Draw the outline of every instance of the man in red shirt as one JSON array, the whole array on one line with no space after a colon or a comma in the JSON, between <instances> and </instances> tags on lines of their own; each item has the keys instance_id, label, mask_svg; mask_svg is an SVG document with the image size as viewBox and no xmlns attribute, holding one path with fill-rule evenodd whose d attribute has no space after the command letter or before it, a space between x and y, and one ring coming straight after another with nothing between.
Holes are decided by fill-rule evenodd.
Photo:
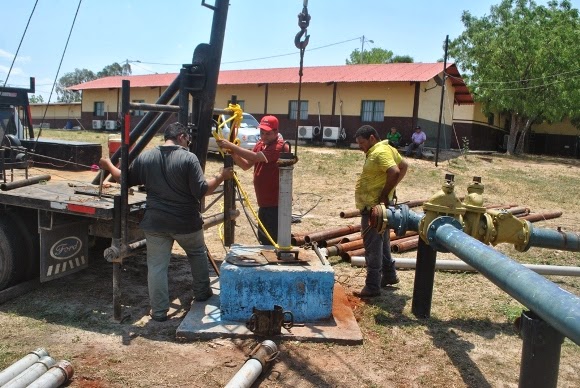
<instances>
[{"instance_id":1,"label":"man in red shirt","mask_svg":"<svg viewBox=\"0 0 580 388\"><path fill-rule=\"evenodd\" d=\"M279 175L278 160L281 152L289 152L279 131L279 120L274 116L269 115L263 117L259 125L260 133L260 139L252 151L240 147L226 140L218 140L217 144L221 149L229 150L235 163L245 171L254 165L254 186L259 208L258 217L274 241L277 242L278 224ZM260 228L258 234L258 239L261 245L270 245L271 243Z\"/></svg>"}]
</instances>

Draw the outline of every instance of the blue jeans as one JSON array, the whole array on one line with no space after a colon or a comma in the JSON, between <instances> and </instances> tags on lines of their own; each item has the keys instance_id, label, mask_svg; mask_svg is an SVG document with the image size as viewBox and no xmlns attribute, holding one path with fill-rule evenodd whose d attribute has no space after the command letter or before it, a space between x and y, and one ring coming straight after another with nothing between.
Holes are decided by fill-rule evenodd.
<instances>
[{"instance_id":1,"label":"blue jeans","mask_svg":"<svg viewBox=\"0 0 580 388\"><path fill-rule=\"evenodd\" d=\"M161 317L165 316L169 309L168 274L168 268L171 257L172 246L175 240L186 253L190 264L193 281L193 293L194 297L205 297L211 291L210 284L207 252L204 238L203 229L189 234L180 234L149 232L145 232L147 251L148 281L148 287L151 309L151 314L156 317Z\"/></svg>"},{"instance_id":2,"label":"blue jeans","mask_svg":"<svg viewBox=\"0 0 580 388\"><path fill-rule=\"evenodd\" d=\"M366 231L363 237L363 241L365 250L365 259L367 267L367 274L365 282L365 287L372 292L380 290L380 286L381 276L396 276L395 262L392 258L390 250L390 228L380 234L375 228L369 227L369 215L364 213L361 217L361 231Z\"/></svg>"}]
</instances>

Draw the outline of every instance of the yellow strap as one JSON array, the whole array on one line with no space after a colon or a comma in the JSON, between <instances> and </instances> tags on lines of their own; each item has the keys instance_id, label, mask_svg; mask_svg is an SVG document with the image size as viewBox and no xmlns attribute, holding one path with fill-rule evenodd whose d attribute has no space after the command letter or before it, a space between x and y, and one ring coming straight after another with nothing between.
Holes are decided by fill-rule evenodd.
<instances>
[{"instance_id":1,"label":"yellow strap","mask_svg":"<svg viewBox=\"0 0 580 388\"><path fill-rule=\"evenodd\" d=\"M222 121L222 115L218 115L218 125L215 131L212 131L212 134L216 141L225 139L224 138L222 133L222 129L225 124L231 122L230 129L230 137L229 141L238 146L242 143L240 141L237 137L237 131L242 121L243 117L243 112L239 104L230 104L224 110L233 112L230 118L226 120ZM220 148L219 150L221 155L224 156L224 151Z\"/></svg>"}]
</instances>

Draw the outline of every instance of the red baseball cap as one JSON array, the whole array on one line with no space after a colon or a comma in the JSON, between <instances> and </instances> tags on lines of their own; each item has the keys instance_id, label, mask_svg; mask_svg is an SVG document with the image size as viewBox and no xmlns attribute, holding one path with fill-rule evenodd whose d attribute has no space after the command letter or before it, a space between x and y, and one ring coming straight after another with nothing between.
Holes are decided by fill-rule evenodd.
<instances>
[{"instance_id":1,"label":"red baseball cap","mask_svg":"<svg viewBox=\"0 0 580 388\"><path fill-rule=\"evenodd\" d=\"M262 118L258 127L259 128L266 131L277 130L278 130L279 124L279 123L278 119L274 116L268 115L270 116L265 116Z\"/></svg>"}]
</instances>

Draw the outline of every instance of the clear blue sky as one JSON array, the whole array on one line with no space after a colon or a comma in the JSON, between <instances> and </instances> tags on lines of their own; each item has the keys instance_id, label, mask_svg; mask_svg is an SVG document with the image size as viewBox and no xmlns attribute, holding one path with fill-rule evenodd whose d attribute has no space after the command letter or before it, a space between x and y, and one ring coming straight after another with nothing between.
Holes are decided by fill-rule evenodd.
<instances>
[{"instance_id":1,"label":"clear blue sky","mask_svg":"<svg viewBox=\"0 0 580 388\"><path fill-rule=\"evenodd\" d=\"M208 42L213 12L201 5L201 0L82 0L70 41L58 77L77 68L85 68L96 72L112 62L139 61L132 63L133 74L178 72L181 63L190 63L194 48L200 43ZM490 5L499 4L501 0L451 0L441 3L425 0L392 1L388 0L308 0L308 9L312 18L308 30L311 39L304 57L304 66L343 65L354 49L361 49L361 36L365 37L365 50L376 47L393 51L395 55L410 55L417 62L434 62L443 57L443 43L447 34L452 40L462 33L461 13L467 9L477 18L489 13ZM303 0L230 0L230 5L221 66L222 70L299 66L299 54L293 43L298 30L297 15L302 10ZM11 86L27 86L29 77L36 77L37 91L47 101L78 4L78 0L39 0L8 81ZM3 5L2 30L0 37L0 80L3 84L36 0L12 0ZM572 0L572 5L577 9L580 0ZM57 101L55 92L50 102ZM205 0L212 5L215 0ZM538 0L539 5L548 1Z\"/></svg>"}]
</instances>

